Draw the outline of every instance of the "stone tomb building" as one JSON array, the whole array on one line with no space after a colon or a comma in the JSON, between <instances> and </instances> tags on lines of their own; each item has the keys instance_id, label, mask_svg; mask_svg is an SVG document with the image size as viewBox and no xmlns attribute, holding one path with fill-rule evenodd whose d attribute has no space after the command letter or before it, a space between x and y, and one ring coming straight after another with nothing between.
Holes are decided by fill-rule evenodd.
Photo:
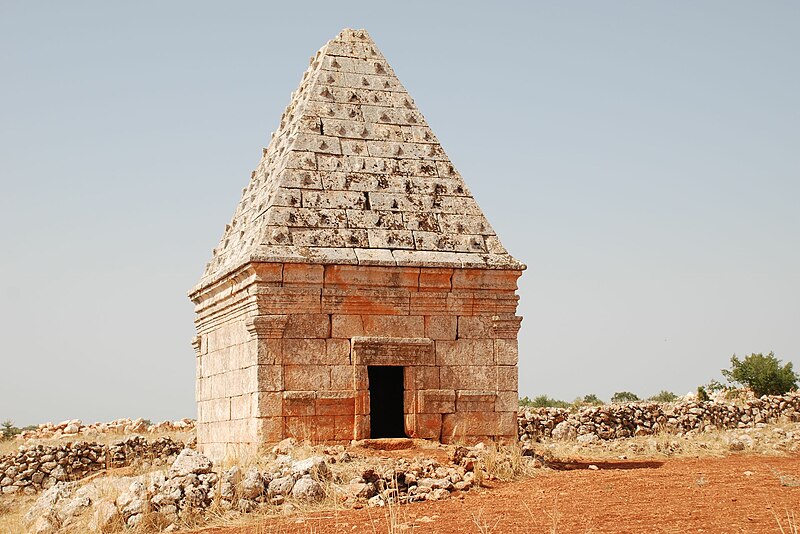
<instances>
[{"instance_id":1,"label":"stone tomb building","mask_svg":"<svg viewBox=\"0 0 800 534\"><path fill-rule=\"evenodd\" d=\"M316 53L289 104L197 286L189 294L196 307L198 442L203 452L217 458L290 436L338 442L371 437L412 437L439 440L516 439L518 352L517 280L525 266L508 254L415 104L365 30L345 30Z\"/></svg>"}]
</instances>

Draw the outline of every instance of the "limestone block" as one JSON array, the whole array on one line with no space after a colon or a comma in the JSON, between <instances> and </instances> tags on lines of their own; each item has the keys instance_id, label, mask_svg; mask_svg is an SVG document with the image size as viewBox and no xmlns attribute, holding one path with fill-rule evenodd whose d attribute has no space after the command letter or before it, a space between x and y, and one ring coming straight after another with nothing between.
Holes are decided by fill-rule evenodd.
<instances>
[{"instance_id":1,"label":"limestone block","mask_svg":"<svg viewBox=\"0 0 800 534\"><path fill-rule=\"evenodd\" d=\"M519 406L519 397L517 391L498 391L495 403L495 411L502 412L511 412L517 410Z\"/></svg>"},{"instance_id":2,"label":"limestone block","mask_svg":"<svg viewBox=\"0 0 800 534\"><path fill-rule=\"evenodd\" d=\"M322 181L319 173L314 171L287 169L280 172L278 179L285 187L293 188L316 189L322 189Z\"/></svg>"},{"instance_id":3,"label":"limestone block","mask_svg":"<svg viewBox=\"0 0 800 534\"><path fill-rule=\"evenodd\" d=\"M488 390L497 388L497 369L493 366L440 366L439 373L440 388L445 389L467 389L478 388ZM501 389L509 390L517 388L506 387Z\"/></svg>"},{"instance_id":4,"label":"limestone block","mask_svg":"<svg viewBox=\"0 0 800 534\"><path fill-rule=\"evenodd\" d=\"M481 254L486 253L486 246L482 235L472 235L466 234L462 235L450 234L445 234L438 232L413 231L413 239L415 244L415 248L419 250L442 251L468 252Z\"/></svg>"},{"instance_id":5,"label":"limestone block","mask_svg":"<svg viewBox=\"0 0 800 534\"><path fill-rule=\"evenodd\" d=\"M276 392L260 391L254 394L255 398L255 403L257 410L253 415L261 418L268 417L278 417L283 415L283 396L281 392Z\"/></svg>"},{"instance_id":6,"label":"limestone block","mask_svg":"<svg viewBox=\"0 0 800 534\"><path fill-rule=\"evenodd\" d=\"M454 390L440 389L419 390L417 397L417 413L452 413L456 411L456 393Z\"/></svg>"},{"instance_id":7,"label":"limestone block","mask_svg":"<svg viewBox=\"0 0 800 534\"><path fill-rule=\"evenodd\" d=\"M286 365L325 365L328 363L326 343L326 339L283 339L283 363ZM309 388L300 388L304 390Z\"/></svg>"},{"instance_id":8,"label":"limestone block","mask_svg":"<svg viewBox=\"0 0 800 534\"><path fill-rule=\"evenodd\" d=\"M512 412L459 412L443 415L442 426L442 441L447 443L471 436L510 436L516 434L516 414Z\"/></svg>"},{"instance_id":9,"label":"limestone block","mask_svg":"<svg viewBox=\"0 0 800 534\"><path fill-rule=\"evenodd\" d=\"M432 365L420 365L412 367L406 367L404 377L404 385L405 389L423 390L432 389L439 389L439 367Z\"/></svg>"},{"instance_id":10,"label":"limestone block","mask_svg":"<svg viewBox=\"0 0 800 534\"><path fill-rule=\"evenodd\" d=\"M313 208L341 209L362 210L365 208L366 198L364 193L355 191L304 191L302 198L303 206Z\"/></svg>"},{"instance_id":11,"label":"limestone block","mask_svg":"<svg viewBox=\"0 0 800 534\"><path fill-rule=\"evenodd\" d=\"M408 230L395 230L367 229L369 247L380 249L414 249L415 245L414 234Z\"/></svg>"},{"instance_id":12,"label":"limestone block","mask_svg":"<svg viewBox=\"0 0 800 534\"><path fill-rule=\"evenodd\" d=\"M394 290L403 289L416 290L418 285L419 270L415 268L404 268L394 269L382 267L339 265L328 265L325 269L325 288L348 288L352 287L367 288L390 288Z\"/></svg>"},{"instance_id":13,"label":"limestone block","mask_svg":"<svg viewBox=\"0 0 800 534\"><path fill-rule=\"evenodd\" d=\"M252 266L255 273L255 281L267 285L280 285L282 281L282 265L279 263L259 263Z\"/></svg>"},{"instance_id":14,"label":"limestone block","mask_svg":"<svg viewBox=\"0 0 800 534\"><path fill-rule=\"evenodd\" d=\"M372 315L362 315L363 335L368 336L372 336L395 337L399 338L408 337L417 337L421 338L425 337L425 324L423 316Z\"/></svg>"},{"instance_id":15,"label":"limestone block","mask_svg":"<svg viewBox=\"0 0 800 534\"><path fill-rule=\"evenodd\" d=\"M216 399L233 396L256 391L258 386L257 377L257 365L252 367L230 371L212 376L211 378L212 398Z\"/></svg>"},{"instance_id":16,"label":"limestone block","mask_svg":"<svg viewBox=\"0 0 800 534\"><path fill-rule=\"evenodd\" d=\"M355 400L353 396L343 398L316 398L316 415L323 416L349 416L352 418L355 414Z\"/></svg>"},{"instance_id":17,"label":"limestone block","mask_svg":"<svg viewBox=\"0 0 800 534\"><path fill-rule=\"evenodd\" d=\"M313 423L312 432L312 439L320 441L331 441L335 439L336 435L335 417L327 416L316 416L312 418Z\"/></svg>"},{"instance_id":18,"label":"limestone block","mask_svg":"<svg viewBox=\"0 0 800 534\"><path fill-rule=\"evenodd\" d=\"M283 418L284 426L283 431L283 435L287 437L294 437L299 440L310 440L314 439L314 427L315 421L313 417L294 417L290 416Z\"/></svg>"},{"instance_id":19,"label":"limestone block","mask_svg":"<svg viewBox=\"0 0 800 534\"><path fill-rule=\"evenodd\" d=\"M412 413L416 412L417 406L417 391L413 390L405 389L403 392L403 401L404 413Z\"/></svg>"},{"instance_id":20,"label":"limestone block","mask_svg":"<svg viewBox=\"0 0 800 534\"><path fill-rule=\"evenodd\" d=\"M362 314L409 315L409 292L405 290L392 290L388 289L372 290L345 290L325 288L322 291L322 309L325 313L338 314Z\"/></svg>"},{"instance_id":21,"label":"limestone block","mask_svg":"<svg viewBox=\"0 0 800 534\"><path fill-rule=\"evenodd\" d=\"M419 413L413 415L413 425L410 433L412 437L422 439L432 439L439 440L441 435L442 427L442 413ZM407 432L409 431L407 425Z\"/></svg>"},{"instance_id":22,"label":"limestone block","mask_svg":"<svg viewBox=\"0 0 800 534\"><path fill-rule=\"evenodd\" d=\"M451 278L453 274L453 269L437 268L426 268L424 267L420 269L419 280L419 291L429 291L442 292L451 290Z\"/></svg>"},{"instance_id":23,"label":"limestone block","mask_svg":"<svg viewBox=\"0 0 800 534\"><path fill-rule=\"evenodd\" d=\"M357 390L354 396L354 413L357 415L370 415L370 399L368 390Z\"/></svg>"},{"instance_id":24,"label":"limestone block","mask_svg":"<svg viewBox=\"0 0 800 534\"><path fill-rule=\"evenodd\" d=\"M257 365L257 391L272 392L281 391L284 389L283 370L283 365Z\"/></svg>"},{"instance_id":25,"label":"limestone block","mask_svg":"<svg viewBox=\"0 0 800 534\"><path fill-rule=\"evenodd\" d=\"M293 149L297 150L321 153L337 154L341 154L340 139L337 137L322 135L318 133L298 133L294 140Z\"/></svg>"},{"instance_id":26,"label":"limestone block","mask_svg":"<svg viewBox=\"0 0 800 534\"><path fill-rule=\"evenodd\" d=\"M432 206L437 213L450 214L464 214L476 216L482 214L481 210L473 198L462 196L442 196L437 198L436 204Z\"/></svg>"},{"instance_id":27,"label":"limestone block","mask_svg":"<svg viewBox=\"0 0 800 534\"><path fill-rule=\"evenodd\" d=\"M330 365L350 365L351 361L350 354L351 348L349 339L338 339L330 338L326 340L326 363Z\"/></svg>"},{"instance_id":28,"label":"limestone block","mask_svg":"<svg viewBox=\"0 0 800 534\"><path fill-rule=\"evenodd\" d=\"M358 336L364 336L364 329L361 315L332 315L331 320L332 324L331 335L334 338L342 338L347 339Z\"/></svg>"},{"instance_id":29,"label":"limestone block","mask_svg":"<svg viewBox=\"0 0 800 534\"><path fill-rule=\"evenodd\" d=\"M354 415L350 415L346 416L334 416L334 426L335 432L334 439L338 441L347 441L355 439L354 430Z\"/></svg>"},{"instance_id":30,"label":"limestone block","mask_svg":"<svg viewBox=\"0 0 800 534\"><path fill-rule=\"evenodd\" d=\"M404 223L404 228L408 230L427 232L439 232L440 230L437 213L409 213L407 212L402 214ZM414 189L414 181L411 179L406 179L406 185L405 189ZM425 188L416 188L423 194L431 194L424 191ZM420 248L418 244L415 244L415 248ZM449 280L448 282L448 290L449 288Z\"/></svg>"},{"instance_id":31,"label":"limestone block","mask_svg":"<svg viewBox=\"0 0 800 534\"><path fill-rule=\"evenodd\" d=\"M283 340L279 338L262 338L257 340L256 361L258 365L278 365L282 363Z\"/></svg>"},{"instance_id":32,"label":"limestone block","mask_svg":"<svg viewBox=\"0 0 800 534\"><path fill-rule=\"evenodd\" d=\"M370 435L370 420L369 415L356 415L354 418L354 439L367 439Z\"/></svg>"},{"instance_id":33,"label":"limestone block","mask_svg":"<svg viewBox=\"0 0 800 534\"><path fill-rule=\"evenodd\" d=\"M352 355L353 363L358 366L381 365L405 366L412 365L433 365L435 360L434 341L424 338L361 337L352 338Z\"/></svg>"},{"instance_id":34,"label":"limestone block","mask_svg":"<svg viewBox=\"0 0 800 534\"><path fill-rule=\"evenodd\" d=\"M257 290L256 300L260 314L279 314L284 313L289 310L294 313L321 313L321 289L298 287L280 287L276 288L268 287L259 287Z\"/></svg>"},{"instance_id":35,"label":"limestone block","mask_svg":"<svg viewBox=\"0 0 800 534\"><path fill-rule=\"evenodd\" d=\"M316 170L317 166L316 161L316 154L313 152L291 151L286 156L285 165L285 169L311 170Z\"/></svg>"},{"instance_id":36,"label":"limestone block","mask_svg":"<svg viewBox=\"0 0 800 534\"><path fill-rule=\"evenodd\" d=\"M452 279L452 286L454 290L481 290L494 289L510 291L515 291L517 288L517 281L522 271L497 270L471 269L459 269L454 271Z\"/></svg>"},{"instance_id":37,"label":"limestone block","mask_svg":"<svg viewBox=\"0 0 800 534\"><path fill-rule=\"evenodd\" d=\"M255 403L257 400L256 393L247 393L245 394L231 397L230 402L230 419L242 419L251 417L256 415L255 410L259 407Z\"/></svg>"},{"instance_id":38,"label":"limestone block","mask_svg":"<svg viewBox=\"0 0 800 534\"><path fill-rule=\"evenodd\" d=\"M196 381L196 401L210 400L212 394L211 389L211 381L210 377L198 377Z\"/></svg>"},{"instance_id":39,"label":"limestone block","mask_svg":"<svg viewBox=\"0 0 800 534\"><path fill-rule=\"evenodd\" d=\"M363 229L329 228L322 229L312 228L289 228L290 236L292 244L300 247L328 247L332 248L365 247L369 246L368 237L368 232Z\"/></svg>"},{"instance_id":40,"label":"limestone block","mask_svg":"<svg viewBox=\"0 0 800 534\"><path fill-rule=\"evenodd\" d=\"M311 100L306 103L305 113L319 116L323 118L332 118L356 121L363 121L363 117L359 105L355 104L326 102L324 101ZM304 167L300 166L288 167L289 168L303 169Z\"/></svg>"},{"instance_id":41,"label":"limestone block","mask_svg":"<svg viewBox=\"0 0 800 534\"><path fill-rule=\"evenodd\" d=\"M287 316L286 326L284 333L284 338L326 338L330 336L330 316L327 314L291 314Z\"/></svg>"},{"instance_id":42,"label":"limestone block","mask_svg":"<svg viewBox=\"0 0 800 534\"><path fill-rule=\"evenodd\" d=\"M367 142L363 140L349 139L342 141L342 150L344 155L353 155L364 156L369 155L367 146Z\"/></svg>"},{"instance_id":43,"label":"limestone block","mask_svg":"<svg viewBox=\"0 0 800 534\"><path fill-rule=\"evenodd\" d=\"M461 390L456 392L456 411L461 412L491 412L495 411L496 394L494 391L472 390Z\"/></svg>"},{"instance_id":44,"label":"limestone block","mask_svg":"<svg viewBox=\"0 0 800 534\"><path fill-rule=\"evenodd\" d=\"M282 412L284 416L301 417L311 416L315 415L316 403L316 392L312 391L303 392L301 391L285 391L282 396Z\"/></svg>"},{"instance_id":45,"label":"limestone block","mask_svg":"<svg viewBox=\"0 0 800 534\"><path fill-rule=\"evenodd\" d=\"M392 70L384 58L372 58L368 61L346 57L342 57L330 55L325 55L322 59L321 69L339 72L348 72L370 74L393 74Z\"/></svg>"},{"instance_id":46,"label":"limestone block","mask_svg":"<svg viewBox=\"0 0 800 534\"><path fill-rule=\"evenodd\" d=\"M323 282L324 270L324 265L298 264L286 263L283 268L283 286L321 286Z\"/></svg>"},{"instance_id":47,"label":"limestone block","mask_svg":"<svg viewBox=\"0 0 800 534\"><path fill-rule=\"evenodd\" d=\"M509 366L501 365L497 367L497 390L514 391L518 391L518 370L517 366Z\"/></svg>"},{"instance_id":48,"label":"limestone block","mask_svg":"<svg viewBox=\"0 0 800 534\"><path fill-rule=\"evenodd\" d=\"M284 188L282 187L277 190L272 200L272 205L277 206L300 206L302 203L302 192L300 189Z\"/></svg>"},{"instance_id":49,"label":"limestone block","mask_svg":"<svg viewBox=\"0 0 800 534\"><path fill-rule=\"evenodd\" d=\"M516 366L518 363L518 343L516 339L494 339L494 348L495 360L498 365Z\"/></svg>"},{"instance_id":50,"label":"limestone block","mask_svg":"<svg viewBox=\"0 0 800 534\"><path fill-rule=\"evenodd\" d=\"M296 391L313 390L317 391L326 390L330 390L330 372L329 367L318 365L284 365L284 386L287 391Z\"/></svg>"},{"instance_id":51,"label":"limestone block","mask_svg":"<svg viewBox=\"0 0 800 534\"><path fill-rule=\"evenodd\" d=\"M412 292L409 296L409 314L414 315L432 316L439 315L449 315L448 300L448 293L442 292Z\"/></svg>"},{"instance_id":52,"label":"limestone block","mask_svg":"<svg viewBox=\"0 0 800 534\"><path fill-rule=\"evenodd\" d=\"M345 227L347 222L347 212L343 209L297 208L271 207L268 211L268 215L272 224L276 226L287 227L314 228L330 228Z\"/></svg>"},{"instance_id":53,"label":"limestone block","mask_svg":"<svg viewBox=\"0 0 800 534\"><path fill-rule=\"evenodd\" d=\"M224 397L198 402L198 417L205 422L227 421L231 419L231 401L229 397Z\"/></svg>"},{"instance_id":54,"label":"limestone block","mask_svg":"<svg viewBox=\"0 0 800 534\"><path fill-rule=\"evenodd\" d=\"M491 366L494 362L494 349L492 339L459 339L455 341L442 340L436 341L436 365L459 366Z\"/></svg>"},{"instance_id":55,"label":"limestone block","mask_svg":"<svg viewBox=\"0 0 800 534\"><path fill-rule=\"evenodd\" d=\"M511 339L516 340L521 325L522 317L515 316L511 314L493 315L493 337L501 339Z\"/></svg>"},{"instance_id":56,"label":"limestone block","mask_svg":"<svg viewBox=\"0 0 800 534\"><path fill-rule=\"evenodd\" d=\"M424 318L425 328L424 336L436 340L455 340L457 335L457 317L453 316L445 316L437 315L435 316L427 316Z\"/></svg>"},{"instance_id":57,"label":"limestone block","mask_svg":"<svg viewBox=\"0 0 800 534\"><path fill-rule=\"evenodd\" d=\"M390 250L378 249L354 249L358 260L358 265L371 266L396 266L396 263Z\"/></svg>"},{"instance_id":58,"label":"limestone block","mask_svg":"<svg viewBox=\"0 0 800 534\"><path fill-rule=\"evenodd\" d=\"M487 339L493 337L493 327L494 323L491 316L460 316L458 319L458 339Z\"/></svg>"},{"instance_id":59,"label":"limestone block","mask_svg":"<svg viewBox=\"0 0 800 534\"><path fill-rule=\"evenodd\" d=\"M328 56L341 56L351 58L365 59L367 60L384 59L374 46L368 43L358 42L352 42L332 41L327 44L325 52Z\"/></svg>"},{"instance_id":60,"label":"limestone block","mask_svg":"<svg viewBox=\"0 0 800 534\"><path fill-rule=\"evenodd\" d=\"M387 108L379 106L361 105L362 116L366 122L391 124L411 126L425 123L424 118L419 111L410 109L401 109Z\"/></svg>"},{"instance_id":61,"label":"limestone block","mask_svg":"<svg viewBox=\"0 0 800 534\"><path fill-rule=\"evenodd\" d=\"M392 252L398 266L440 267L445 268L461 264L458 253L443 251L395 250Z\"/></svg>"},{"instance_id":62,"label":"limestone block","mask_svg":"<svg viewBox=\"0 0 800 534\"><path fill-rule=\"evenodd\" d=\"M279 441L283 438L283 417L261 417L256 420L257 428L258 426L257 438L259 443L271 443Z\"/></svg>"},{"instance_id":63,"label":"limestone block","mask_svg":"<svg viewBox=\"0 0 800 534\"><path fill-rule=\"evenodd\" d=\"M372 209L405 212L434 211L433 198L429 195L403 193L399 192L390 192L386 193L373 191L369 193L370 204Z\"/></svg>"},{"instance_id":64,"label":"limestone block","mask_svg":"<svg viewBox=\"0 0 800 534\"><path fill-rule=\"evenodd\" d=\"M363 211L351 210L346 210L346 214L349 227L356 228L375 229L398 230L404 229L404 222L403 213L394 211L382 210L367 210Z\"/></svg>"}]
</instances>

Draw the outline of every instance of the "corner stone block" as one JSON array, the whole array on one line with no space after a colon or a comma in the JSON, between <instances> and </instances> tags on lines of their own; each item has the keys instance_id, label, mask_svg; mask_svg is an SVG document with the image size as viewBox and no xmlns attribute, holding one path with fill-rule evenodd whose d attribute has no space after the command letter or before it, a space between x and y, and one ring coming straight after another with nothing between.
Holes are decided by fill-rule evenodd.
<instances>
[{"instance_id":1,"label":"corner stone block","mask_svg":"<svg viewBox=\"0 0 800 534\"><path fill-rule=\"evenodd\" d=\"M280 441L283 437L283 417L263 417L257 419L258 432L257 436L260 443L272 443Z\"/></svg>"},{"instance_id":2,"label":"corner stone block","mask_svg":"<svg viewBox=\"0 0 800 534\"><path fill-rule=\"evenodd\" d=\"M458 339L488 339L492 337L493 331L493 321L491 316L460 316L458 319Z\"/></svg>"},{"instance_id":3,"label":"corner stone block","mask_svg":"<svg viewBox=\"0 0 800 534\"><path fill-rule=\"evenodd\" d=\"M285 264L283 268L283 286L322 286L324 279L324 266L315 264Z\"/></svg>"},{"instance_id":4,"label":"corner stone block","mask_svg":"<svg viewBox=\"0 0 800 534\"><path fill-rule=\"evenodd\" d=\"M436 341L436 363L440 365L463 366L484 366L493 365L494 361L494 351L492 339L460 339L455 341Z\"/></svg>"},{"instance_id":5,"label":"corner stone block","mask_svg":"<svg viewBox=\"0 0 800 534\"><path fill-rule=\"evenodd\" d=\"M282 339L278 338L262 338L257 340L256 360L259 365L280 365L282 362L282 348L283 346Z\"/></svg>"},{"instance_id":6,"label":"corner stone block","mask_svg":"<svg viewBox=\"0 0 800 534\"><path fill-rule=\"evenodd\" d=\"M230 415L231 419L241 419L250 418L251 416L255 416L253 404L257 394L253 393L249 393L232 397L230 400Z\"/></svg>"},{"instance_id":7,"label":"corner stone block","mask_svg":"<svg viewBox=\"0 0 800 534\"><path fill-rule=\"evenodd\" d=\"M519 399L517 391L499 391L495 401L495 406L494 411L501 412L510 412L518 410L519 406Z\"/></svg>"},{"instance_id":8,"label":"corner stone block","mask_svg":"<svg viewBox=\"0 0 800 534\"><path fill-rule=\"evenodd\" d=\"M511 366L516 366L518 363L518 343L516 339L494 339L494 346L495 360L498 365Z\"/></svg>"},{"instance_id":9,"label":"corner stone block","mask_svg":"<svg viewBox=\"0 0 800 534\"><path fill-rule=\"evenodd\" d=\"M257 411L256 416L261 418L270 417L278 417L283 415L283 396L281 392L272 392L260 391L255 394L256 398L256 407Z\"/></svg>"},{"instance_id":10,"label":"corner stone block","mask_svg":"<svg viewBox=\"0 0 800 534\"><path fill-rule=\"evenodd\" d=\"M456 269L453 274L452 279L452 286L453 290L498 290L515 291L517 288L517 281L522 271L493 269Z\"/></svg>"},{"instance_id":11,"label":"corner stone block","mask_svg":"<svg viewBox=\"0 0 800 534\"><path fill-rule=\"evenodd\" d=\"M455 340L457 335L457 317L453 316L424 316L425 324L425 337L435 340Z\"/></svg>"},{"instance_id":12,"label":"corner stone block","mask_svg":"<svg viewBox=\"0 0 800 534\"><path fill-rule=\"evenodd\" d=\"M330 336L331 326L330 316L327 314L291 314L287 316L286 327L284 331L284 338L326 338Z\"/></svg>"},{"instance_id":13,"label":"corner stone block","mask_svg":"<svg viewBox=\"0 0 800 534\"><path fill-rule=\"evenodd\" d=\"M259 365L257 368L257 391L274 392L282 391L284 389L283 370L283 365Z\"/></svg>"},{"instance_id":14,"label":"corner stone block","mask_svg":"<svg viewBox=\"0 0 800 534\"><path fill-rule=\"evenodd\" d=\"M518 370L517 366L497 366L497 390L514 391L518 391Z\"/></svg>"},{"instance_id":15,"label":"corner stone block","mask_svg":"<svg viewBox=\"0 0 800 534\"><path fill-rule=\"evenodd\" d=\"M283 275L283 265L279 263L254 263L251 265L255 272L255 278L256 282L268 285L279 285L282 283Z\"/></svg>"}]
</instances>

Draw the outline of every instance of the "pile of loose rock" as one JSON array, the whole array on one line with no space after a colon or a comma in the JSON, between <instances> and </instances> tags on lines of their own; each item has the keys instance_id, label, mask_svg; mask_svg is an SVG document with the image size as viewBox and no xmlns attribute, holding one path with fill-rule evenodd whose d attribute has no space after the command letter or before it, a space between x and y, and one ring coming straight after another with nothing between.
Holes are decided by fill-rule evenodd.
<instances>
[{"instance_id":1,"label":"pile of loose rock","mask_svg":"<svg viewBox=\"0 0 800 534\"><path fill-rule=\"evenodd\" d=\"M520 441L539 441L544 438L559 440L576 440L586 442L649 435L662 430L679 434L703 431L752 428L761 428L782 418L789 421L800 421L800 393L792 393L781 396L766 396L739 403L686 401L673 404L643 403L615 404L582 408L576 412L558 408L523 408L518 415Z\"/></svg>"},{"instance_id":2,"label":"pile of loose rock","mask_svg":"<svg viewBox=\"0 0 800 534\"><path fill-rule=\"evenodd\" d=\"M53 487L56 483L81 479L93 473L111 467L120 467L142 463L149 465L165 465L172 461L185 446L166 437L149 442L141 437L135 436L107 446L89 442L69 443L54 446L40 445L20 448L18 452L0 458L0 493L5 495L17 493L32 494Z\"/></svg>"},{"instance_id":3,"label":"pile of loose rock","mask_svg":"<svg viewBox=\"0 0 800 534\"><path fill-rule=\"evenodd\" d=\"M65 437L88 436L95 436L103 434L134 434L164 432L189 431L194 429L195 421L191 419L184 419L173 421L164 421L156 424L152 424L141 418L135 420L124 418L105 423L96 423L84 425L82 421L77 419L63 421L57 424L49 423L40 424L36 429L26 430L17 435L17 439L21 440L36 439L47 439Z\"/></svg>"},{"instance_id":4,"label":"pile of loose rock","mask_svg":"<svg viewBox=\"0 0 800 534\"><path fill-rule=\"evenodd\" d=\"M30 531L39 534L51 534L64 527L82 525L90 531L104 531L118 527L148 526L168 531L177 530L180 526L197 522L210 515L279 511L288 512L303 503L315 503L331 497L347 506L360 507L445 499L456 493L469 490L478 480L491 477L483 468L483 447L456 447L451 453L451 463L441 466L436 460L423 458L405 459L370 458L368 462L351 463L356 459L341 446L317 450L318 454L302 459L294 458L296 442L284 439L264 465L245 468L235 466L221 472L215 471L212 461L193 449L183 449L169 468L133 477L104 477L80 486L77 482L57 482L40 496L26 516Z\"/></svg>"}]
</instances>

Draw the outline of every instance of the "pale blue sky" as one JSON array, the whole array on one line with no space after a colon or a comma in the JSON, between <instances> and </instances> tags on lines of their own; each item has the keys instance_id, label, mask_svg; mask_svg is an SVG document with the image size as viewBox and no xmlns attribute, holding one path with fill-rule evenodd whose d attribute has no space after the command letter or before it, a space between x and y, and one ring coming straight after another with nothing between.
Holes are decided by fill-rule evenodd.
<instances>
[{"instance_id":1,"label":"pale blue sky","mask_svg":"<svg viewBox=\"0 0 800 534\"><path fill-rule=\"evenodd\" d=\"M0 1L0 340L0 418L27 424L73 417L94 420L141 416L156 419L194 416L193 310L185 292L196 283L311 55L344 27L367 28L415 100L509 250L529 266L521 282L520 394L566 398L593 392L606 399L621 389L647 396L665 388L682 394L718 375L732 354L771 351L800 368L800 4L789 2L219 2L12 2Z\"/></svg>"}]
</instances>

